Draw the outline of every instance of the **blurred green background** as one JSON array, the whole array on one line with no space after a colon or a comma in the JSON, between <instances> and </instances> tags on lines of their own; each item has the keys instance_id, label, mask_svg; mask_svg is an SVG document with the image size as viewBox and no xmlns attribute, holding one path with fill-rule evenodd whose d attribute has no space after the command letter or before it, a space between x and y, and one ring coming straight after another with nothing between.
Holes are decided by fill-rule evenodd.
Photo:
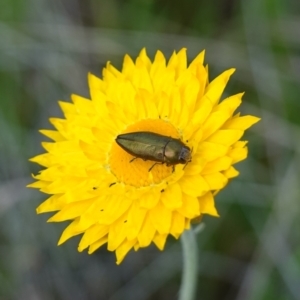
<instances>
[{"instance_id":1,"label":"blurred green background","mask_svg":"<svg viewBox=\"0 0 300 300\"><path fill-rule=\"evenodd\" d=\"M42 128L51 128L47 118L62 116L56 100L68 100L71 92L88 97L87 76L88 71L100 76L107 59L120 69L125 52L135 57L145 46L151 59L158 48L169 57L173 50L187 47L190 61L201 49L206 49L206 61L209 65L211 79L224 70L233 67L238 68L225 92L229 94L246 91L241 111L245 114L252 114L262 117L262 121L244 136L249 142L249 158L236 166L242 174L215 198L221 218L204 217L205 230L197 237L200 253L198 291L197 300L231 300L300 299L300 156L300 0L214 0L210 1L132 0L123 1L119 0L100 1L92 0L1 0L0 7L0 249L0 300L102 299L111 300L176 299L180 283L182 263L180 243L169 237L165 252L160 252L153 246L135 253L131 252L120 266L116 266L114 254L102 249L91 255L77 252L78 236L60 247L55 247L65 224L46 224L47 215L35 215L35 208L47 197L37 191L24 188L32 180L30 176L41 168L28 162L28 158L42 152L40 142L45 139L37 132Z\"/></svg>"}]
</instances>

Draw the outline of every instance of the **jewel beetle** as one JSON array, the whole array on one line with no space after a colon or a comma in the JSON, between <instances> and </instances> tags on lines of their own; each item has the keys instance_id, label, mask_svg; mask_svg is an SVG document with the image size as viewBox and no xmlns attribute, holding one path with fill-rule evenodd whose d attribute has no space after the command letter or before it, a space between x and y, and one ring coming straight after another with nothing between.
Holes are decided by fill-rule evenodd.
<instances>
[{"instance_id":1,"label":"jewel beetle","mask_svg":"<svg viewBox=\"0 0 300 300\"><path fill-rule=\"evenodd\" d=\"M142 132L134 132L118 135L116 139L116 143L123 149L134 157L131 161L140 158L144 160L151 160L157 162L149 168L149 172L155 165L160 163L169 166L173 166L179 164L186 164L191 161L191 149L182 142L181 140L151 132L144 131Z\"/></svg>"}]
</instances>

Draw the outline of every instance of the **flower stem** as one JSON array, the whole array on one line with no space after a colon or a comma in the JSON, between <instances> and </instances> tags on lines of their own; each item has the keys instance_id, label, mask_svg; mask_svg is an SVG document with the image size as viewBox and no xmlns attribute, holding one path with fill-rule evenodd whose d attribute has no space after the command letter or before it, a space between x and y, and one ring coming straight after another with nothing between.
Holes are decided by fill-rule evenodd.
<instances>
[{"instance_id":1,"label":"flower stem","mask_svg":"<svg viewBox=\"0 0 300 300\"><path fill-rule=\"evenodd\" d=\"M179 300L191 300L195 299L196 293L197 284L198 264L198 252L195 234L194 229L189 230L184 232L181 237L181 241L183 250L183 272L181 285L179 293Z\"/></svg>"}]
</instances>

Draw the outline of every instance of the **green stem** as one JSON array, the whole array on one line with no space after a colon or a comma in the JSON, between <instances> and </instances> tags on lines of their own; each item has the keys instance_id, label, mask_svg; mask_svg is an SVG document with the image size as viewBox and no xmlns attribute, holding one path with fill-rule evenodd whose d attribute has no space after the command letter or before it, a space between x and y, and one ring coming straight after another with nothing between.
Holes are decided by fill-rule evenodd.
<instances>
[{"instance_id":1,"label":"green stem","mask_svg":"<svg viewBox=\"0 0 300 300\"><path fill-rule=\"evenodd\" d=\"M191 229L184 232L181 237L181 241L183 250L183 272L181 285L179 293L179 300L194 300L196 295L197 282L198 266L198 250L196 241L195 232Z\"/></svg>"}]
</instances>

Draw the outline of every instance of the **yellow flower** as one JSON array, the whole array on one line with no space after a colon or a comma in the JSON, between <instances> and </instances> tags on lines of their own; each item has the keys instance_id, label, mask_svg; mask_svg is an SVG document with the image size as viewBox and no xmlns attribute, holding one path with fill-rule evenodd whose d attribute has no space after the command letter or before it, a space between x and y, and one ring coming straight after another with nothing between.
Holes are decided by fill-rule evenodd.
<instances>
[{"instance_id":1,"label":"yellow flower","mask_svg":"<svg viewBox=\"0 0 300 300\"><path fill-rule=\"evenodd\" d=\"M148 246L153 242L162 251L169 233L177 239L190 226L191 220L204 214L218 216L214 202L214 195L226 186L229 179L235 177L240 173L232 166L247 157L246 141L239 141L245 130L258 121L258 117L234 115L234 111L241 103L242 93L231 96L220 102L221 95L234 69L229 69L209 83L207 67L203 66L204 50L187 66L186 48L173 54L168 62L159 50L152 63L143 48L135 62L126 54L121 73L108 62L103 71L103 80L89 74L88 78L91 100L72 94L72 103L59 102L66 119L50 118L55 130L41 130L41 133L53 140L53 142L42 142L46 152L31 159L46 168L33 178L37 181L29 185L51 196L37 208L37 213L58 211L48 222L72 221L59 239L59 244L76 235L83 233L78 249L82 251L87 248L90 254L106 243L109 251L116 251L117 265L121 262L130 249L137 249ZM173 166L158 164L148 171L155 162L138 158L132 161L133 156L116 144L116 137L122 133L147 131L178 139L191 149L191 161L185 165L180 163Z\"/></svg>"}]
</instances>

